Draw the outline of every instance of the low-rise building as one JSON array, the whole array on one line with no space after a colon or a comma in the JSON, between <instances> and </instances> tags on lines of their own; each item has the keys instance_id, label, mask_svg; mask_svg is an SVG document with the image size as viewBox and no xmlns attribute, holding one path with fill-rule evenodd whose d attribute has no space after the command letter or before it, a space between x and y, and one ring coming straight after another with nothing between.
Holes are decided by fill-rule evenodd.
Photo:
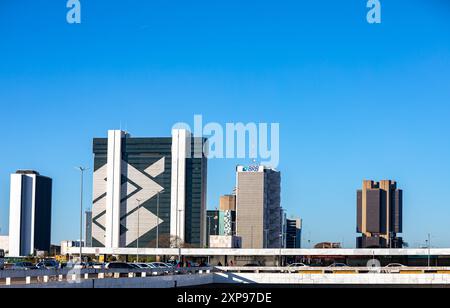
<instances>
[{"instance_id":1,"label":"low-rise building","mask_svg":"<svg viewBox=\"0 0 450 308\"><path fill-rule=\"evenodd\" d=\"M210 236L210 248L222 248L237 249L242 248L242 240L240 237L236 236L225 236L220 235L216 236Z\"/></svg>"}]
</instances>

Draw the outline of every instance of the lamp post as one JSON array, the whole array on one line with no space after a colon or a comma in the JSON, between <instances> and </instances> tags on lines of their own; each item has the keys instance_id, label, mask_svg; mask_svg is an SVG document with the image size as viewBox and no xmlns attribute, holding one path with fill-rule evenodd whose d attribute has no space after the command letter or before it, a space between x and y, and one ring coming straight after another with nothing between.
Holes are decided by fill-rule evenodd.
<instances>
[{"instance_id":1,"label":"lamp post","mask_svg":"<svg viewBox=\"0 0 450 308\"><path fill-rule=\"evenodd\" d=\"M80 166L80 167L76 168L80 171L80 244L80 265L82 262L82 257L83 239L82 241L83 235L83 196L84 176L84 172L88 170L88 168L85 168Z\"/></svg>"},{"instance_id":2,"label":"lamp post","mask_svg":"<svg viewBox=\"0 0 450 308\"><path fill-rule=\"evenodd\" d=\"M210 240L211 234L210 230L211 216L208 216L207 218L208 222L207 225L208 223L207 240L207 245L209 249L210 247Z\"/></svg>"},{"instance_id":3,"label":"lamp post","mask_svg":"<svg viewBox=\"0 0 450 308\"><path fill-rule=\"evenodd\" d=\"M159 216L160 200L160 192L158 192L157 195L157 222L156 233L156 247L158 250L159 246Z\"/></svg>"},{"instance_id":4,"label":"lamp post","mask_svg":"<svg viewBox=\"0 0 450 308\"><path fill-rule=\"evenodd\" d=\"M282 232L279 236L280 240L279 245L280 245L279 256L279 265L281 268L283 264L282 263L282 253L283 243L282 245L283 239L283 234Z\"/></svg>"},{"instance_id":5,"label":"lamp post","mask_svg":"<svg viewBox=\"0 0 450 308\"><path fill-rule=\"evenodd\" d=\"M432 234L428 233L428 241L427 239L428 247L428 267L432 266L431 265L431 235Z\"/></svg>"}]
</instances>

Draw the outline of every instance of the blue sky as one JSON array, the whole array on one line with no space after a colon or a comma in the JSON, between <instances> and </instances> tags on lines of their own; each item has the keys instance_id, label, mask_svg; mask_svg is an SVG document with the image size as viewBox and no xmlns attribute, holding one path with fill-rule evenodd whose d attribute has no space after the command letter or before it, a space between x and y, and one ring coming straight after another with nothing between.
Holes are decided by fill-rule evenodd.
<instances>
[{"instance_id":1,"label":"blue sky","mask_svg":"<svg viewBox=\"0 0 450 308\"><path fill-rule=\"evenodd\" d=\"M289 214L303 217L305 226L305 241L342 241L351 248L355 241L355 194L363 179L395 179L404 191L404 238L413 246L423 244L429 231L435 246L450 246L450 202L448 195L450 184L450 4L443 0L382 0L382 25L369 25L366 21L366 0L336 1L263 0L123 1L82 1L82 25L66 24L66 0L19 1L3 0L0 4L0 124L3 130L0 157L0 227L5 234L8 226L9 174L20 168L32 168L54 178L53 243L78 237L78 175L73 166L81 165L92 166L91 142L93 137L105 137L107 129L126 128L135 136L168 136L173 124L180 121L192 123L194 114L203 114L205 122L276 122L281 124L281 169L283 180L282 202ZM211 160L209 165L209 208L217 207L219 195L232 191L236 160ZM86 203L91 199L91 177L88 177Z\"/></svg>"}]
</instances>

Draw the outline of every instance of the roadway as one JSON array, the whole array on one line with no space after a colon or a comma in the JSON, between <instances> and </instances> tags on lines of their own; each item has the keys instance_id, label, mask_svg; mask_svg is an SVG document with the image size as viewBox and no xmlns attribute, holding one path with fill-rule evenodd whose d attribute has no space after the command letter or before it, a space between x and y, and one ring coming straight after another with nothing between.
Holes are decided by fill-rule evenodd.
<instances>
[{"instance_id":1,"label":"roadway","mask_svg":"<svg viewBox=\"0 0 450 308\"><path fill-rule=\"evenodd\" d=\"M0 287L48 287L87 288L96 287L100 288L117 287L168 288L187 286L198 286L216 284L255 284L316 285L327 284L342 285L349 284L356 285L361 284L368 285L372 284L377 285L427 285L450 286L450 267L399 267L389 268L345 267L334 268L326 267L305 267L231 267L168 269L134 269L126 270L88 269L70 270L66 269L54 270L10 270L0 271Z\"/></svg>"}]
</instances>

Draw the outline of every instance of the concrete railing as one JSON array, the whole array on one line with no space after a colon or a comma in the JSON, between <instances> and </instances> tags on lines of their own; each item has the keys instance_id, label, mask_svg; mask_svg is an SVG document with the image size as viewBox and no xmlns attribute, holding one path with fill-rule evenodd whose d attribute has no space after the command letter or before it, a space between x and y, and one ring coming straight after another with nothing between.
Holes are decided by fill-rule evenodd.
<instances>
[{"instance_id":1,"label":"concrete railing","mask_svg":"<svg viewBox=\"0 0 450 308\"><path fill-rule=\"evenodd\" d=\"M46 284L58 282L80 283L86 280L118 279L129 278L137 278L158 277L167 276L190 275L197 275L210 274L214 268L181 268L159 269L49 269L27 270L6 270L0 271L0 286L24 285L41 284Z\"/></svg>"},{"instance_id":2,"label":"concrete railing","mask_svg":"<svg viewBox=\"0 0 450 308\"><path fill-rule=\"evenodd\" d=\"M144 269L110 269L70 269L48 270L8 270L0 271L0 287L17 287L38 288L42 287L63 288L109 288L122 287L145 288L170 288L194 286L218 283L223 284L233 283L238 284L420 284L437 284L446 285L450 283L450 267L410 267L388 268L346 267L332 268L324 267L214 267L203 268Z\"/></svg>"},{"instance_id":3,"label":"concrete railing","mask_svg":"<svg viewBox=\"0 0 450 308\"><path fill-rule=\"evenodd\" d=\"M450 267L311 267L305 266L307 267L216 267L216 271L228 273L289 273L312 274L371 274L375 273L386 274L394 274L398 273L402 274L450 274Z\"/></svg>"}]
</instances>

